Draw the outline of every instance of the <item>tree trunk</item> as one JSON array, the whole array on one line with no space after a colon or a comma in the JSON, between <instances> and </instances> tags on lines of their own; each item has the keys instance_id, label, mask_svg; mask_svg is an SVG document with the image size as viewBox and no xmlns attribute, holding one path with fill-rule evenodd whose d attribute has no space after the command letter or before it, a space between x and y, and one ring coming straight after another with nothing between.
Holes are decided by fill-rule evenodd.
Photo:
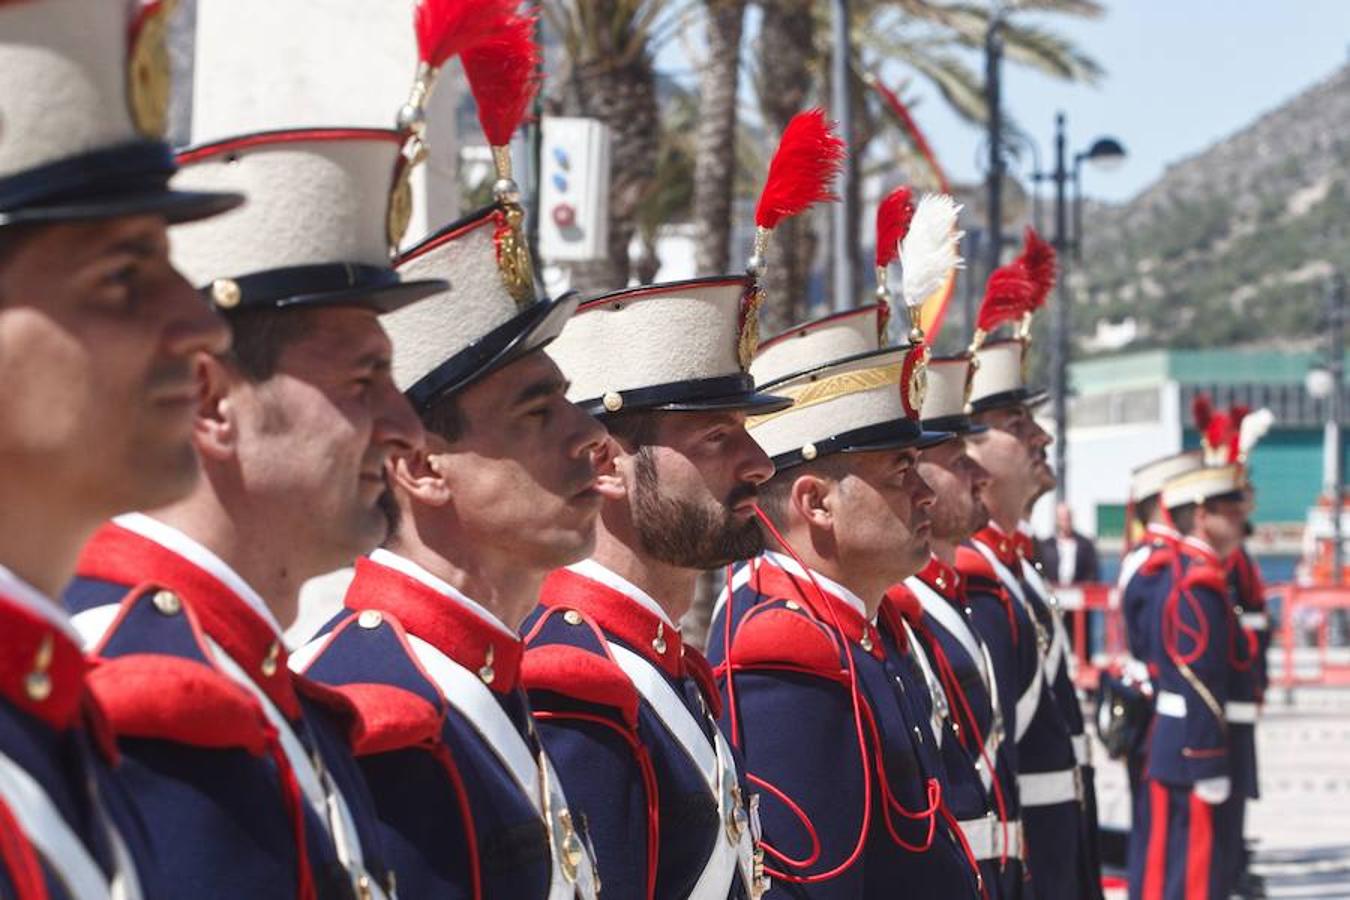
<instances>
[{"instance_id":1,"label":"tree trunk","mask_svg":"<svg viewBox=\"0 0 1350 900\"><path fill-rule=\"evenodd\" d=\"M700 109L695 162L694 197L694 218L696 226L696 266L699 275L715 275L731 272L730 239L732 224L736 163L735 140L740 51L746 0L705 0L707 16L707 55L700 77Z\"/></svg>"},{"instance_id":2,"label":"tree trunk","mask_svg":"<svg viewBox=\"0 0 1350 900\"><path fill-rule=\"evenodd\" d=\"M759 38L757 92L762 113L767 123L775 129L774 141L783 132L793 115L805 109L813 84L812 74L816 58L812 0L760 0L763 17ZM772 336L804 317L808 286L817 242L814 224L809 213L788 220L779 225L771 242L765 279L766 299L762 315L762 335Z\"/></svg>"}]
</instances>

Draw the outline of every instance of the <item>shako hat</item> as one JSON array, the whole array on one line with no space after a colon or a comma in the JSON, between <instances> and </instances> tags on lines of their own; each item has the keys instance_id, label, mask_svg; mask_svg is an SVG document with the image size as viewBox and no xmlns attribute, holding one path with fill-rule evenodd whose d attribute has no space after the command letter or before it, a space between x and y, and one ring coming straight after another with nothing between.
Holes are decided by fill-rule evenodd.
<instances>
[{"instance_id":1,"label":"shako hat","mask_svg":"<svg viewBox=\"0 0 1350 900\"><path fill-rule=\"evenodd\" d=\"M1161 491L1162 504L1170 511L1192 504L1201 504L1208 500L1241 498L1246 488L1246 478L1241 466L1233 463L1217 466L1202 466L1173 477L1165 482Z\"/></svg>"},{"instance_id":2,"label":"shako hat","mask_svg":"<svg viewBox=\"0 0 1350 900\"><path fill-rule=\"evenodd\" d=\"M753 372L758 382L767 383L811 365L813 361L841 359L878 349L885 344L891 312L888 303L880 302L830 314L792 327L760 344L753 362Z\"/></svg>"},{"instance_id":3,"label":"shako hat","mask_svg":"<svg viewBox=\"0 0 1350 900\"><path fill-rule=\"evenodd\" d=\"M1204 461L1200 452L1190 451L1164 457L1147 463L1132 470L1130 477L1130 500L1135 503L1140 503L1161 494L1165 485L1170 481L1204 466Z\"/></svg>"},{"instance_id":4,"label":"shako hat","mask_svg":"<svg viewBox=\"0 0 1350 900\"><path fill-rule=\"evenodd\" d=\"M758 316L770 233L778 223L832 197L829 184L840 169L846 149L818 109L797 114L789 123L774 155L757 208L754 252L745 275L704 278L620 290L582 303L549 351L572 383L568 397L594 414L605 416L633 410L748 410L759 413L783 408L791 401L759 392L749 370L758 346Z\"/></svg>"},{"instance_id":5,"label":"shako hat","mask_svg":"<svg viewBox=\"0 0 1350 900\"><path fill-rule=\"evenodd\" d=\"M235 207L243 200L238 194L169 189L168 184L176 169L173 153L162 139L167 120L170 74L166 37L173 0L133 3L120 0L11 0L0 3L0 228L26 222L52 222L155 213L174 223L203 218Z\"/></svg>"},{"instance_id":6,"label":"shako hat","mask_svg":"<svg viewBox=\"0 0 1350 900\"><path fill-rule=\"evenodd\" d=\"M353 128L283 130L234 137L181 151L179 183L194 189L240 191L250 198L248 205L213 219L185 226L175 236L172 254L175 265L227 315L257 310L340 305L362 306L386 313L448 287L444 280L403 281L392 267L388 223L392 206L400 202L392 188L399 164L403 135L393 130Z\"/></svg>"},{"instance_id":7,"label":"shako hat","mask_svg":"<svg viewBox=\"0 0 1350 900\"><path fill-rule=\"evenodd\" d=\"M579 298L573 293L553 300L541 294L523 228L524 210L512 173L509 143L537 89L538 49L534 40L535 16L515 12L515 4L487 3L474 12L461 4L421 3L417 13L419 44L423 49L423 61L409 103L400 114L400 124L413 123L404 160L414 164L426 154L426 140L420 114L409 111L422 96L423 73L436 58L445 63L446 42L432 54L433 36L446 28L445 36L481 35L457 48L493 157L496 174L493 203L429 235L399 256L395 266L406 277L448 279L455 288L386 318L385 326L395 344L394 379L417 409L425 410L442 397L553 341L576 308Z\"/></svg>"},{"instance_id":8,"label":"shako hat","mask_svg":"<svg viewBox=\"0 0 1350 900\"><path fill-rule=\"evenodd\" d=\"M974 424L968 412L972 381L972 361L969 355L962 354L956 356L933 358L927 362L927 385L920 415L925 429L952 432L958 434L977 434L987 430L987 426Z\"/></svg>"},{"instance_id":9,"label":"shako hat","mask_svg":"<svg viewBox=\"0 0 1350 900\"><path fill-rule=\"evenodd\" d=\"M1030 331L1033 314L1046 303L1057 277L1055 250L1037 235L1031 227L1026 228L1023 252L1016 260L995 270L990 274L969 349L974 367L969 405L972 414L1016 406L1035 406L1049 398L1046 391L1029 387L1027 381L1031 336ZM987 339L1000 325L1015 322L1014 334L1008 338L987 343Z\"/></svg>"}]
</instances>

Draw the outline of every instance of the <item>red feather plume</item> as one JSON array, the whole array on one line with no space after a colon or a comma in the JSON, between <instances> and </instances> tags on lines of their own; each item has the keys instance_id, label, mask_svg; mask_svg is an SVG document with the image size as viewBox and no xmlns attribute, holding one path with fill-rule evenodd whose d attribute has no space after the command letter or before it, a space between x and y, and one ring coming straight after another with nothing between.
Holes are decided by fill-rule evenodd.
<instances>
[{"instance_id":1,"label":"red feather plume","mask_svg":"<svg viewBox=\"0 0 1350 900\"><path fill-rule=\"evenodd\" d=\"M522 121L539 85L538 68L541 54L535 40L536 15L529 14L511 17L498 30L478 44L461 52L461 59L470 88L476 102L479 120L490 146L506 146Z\"/></svg>"},{"instance_id":2,"label":"red feather plume","mask_svg":"<svg viewBox=\"0 0 1350 900\"><path fill-rule=\"evenodd\" d=\"M876 225L876 268L886 268L899 257L900 243L908 232L915 210L910 188L902 186L887 195L878 206Z\"/></svg>"},{"instance_id":3,"label":"red feather plume","mask_svg":"<svg viewBox=\"0 0 1350 900\"><path fill-rule=\"evenodd\" d=\"M1058 274L1056 252L1053 246L1040 237L1030 225L1025 228L1024 249L1018 260L1024 267L1028 276L1035 288L1031 310L1038 309L1043 306L1055 284Z\"/></svg>"},{"instance_id":4,"label":"red feather plume","mask_svg":"<svg viewBox=\"0 0 1350 900\"><path fill-rule=\"evenodd\" d=\"M1197 393L1194 397L1192 403L1192 418L1197 431L1205 432L1213 418L1214 414L1212 403L1208 395L1204 393Z\"/></svg>"},{"instance_id":5,"label":"red feather plume","mask_svg":"<svg viewBox=\"0 0 1350 900\"><path fill-rule=\"evenodd\" d=\"M1228 417L1231 423L1231 427L1234 432L1238 432L1243 421L1250 411L1248 406L1240 404L1235 404L1229 409Z\"/></svg>"},{"instance_id":6,"label":"red feather plume","mask_svg":"<svg viewBox=\"0 0 1350 900\"><path fill-rule=\"evenodd\" d=\"M414 24L420 60L434 69L439 68L450 58L487 39L515 14L518 0L419 0L414 13Z\"/></svg>"},{"instance_id":7,"label":"red feather plume","mask_svg":"<svg viewBox=\"0 0 1350 900\"><path fill-rule=\"evenodd\" d=\"M1015 320L1030 310L1036 287L1028 276L1024 267L1016 261L998 268L990 275L977 318L976 328L987 333L1004 323Z\"/></svg>"},{"instance_id":8,"label":"red feather plume","mask_svg":"<svg viewBox=\"0 0 1350 900\"><path fill-rule=\"evenodd\" d=\"M782 220L800 214L817 202L837 200L831 190L831 183L842 167L847 151L845 141L832 131L833 124L826 121L823 110L813 109L798 114L788 123L769 167L767 179L756 210L756 225L771 230Z\"/></svg>"}]
</instances>

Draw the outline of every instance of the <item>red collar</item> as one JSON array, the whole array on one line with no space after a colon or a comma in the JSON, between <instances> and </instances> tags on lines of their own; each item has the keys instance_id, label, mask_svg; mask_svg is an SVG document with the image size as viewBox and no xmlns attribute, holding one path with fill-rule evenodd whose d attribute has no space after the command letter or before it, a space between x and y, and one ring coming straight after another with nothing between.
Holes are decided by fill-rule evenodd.
<instances>
[{"instance_id":1,"label":"red collar","mask_svg":"<svg viewBox=\"0 0 1350 900\"><path fill-rule=\"evenodd\" d=\"M1146 536L1164 541L1169 544L1174 544L1181 539L1180 534L1170 527L1157 523L1151 523L1146 526L1145 532Z\"/></svg>"},{"instance_id":2,"label":"red collar","mask_svg":"<svg viewBox=\"0 0 1350 900\"><path fill-rule=\"evenodd\" d=\"M356 560L356 574L343 601L347 608L358 611L371 609L389 613L396 617L408 632L429 643L458 664L478 674L491 690L500 694L510 693L519 687L520 666L524 648L522 640L508 635L469 609L417 579L367 558Z\"/></svg>"},{"instance_id":3,"label":"red collar","mask_svg":"<svg viewBox=\"0 0 1350 900\"><path fill-rule=\"evenodd\" d=\"M1226 568L1213 549L1203 542L1197 539L1189 537L1184 537L1177 543L1182 555L1193 561L1206 563L1222 571Z\"/></svg>"},{"instance_id":4,"label":"red collar","mask_svg":"<svg viewBox=\"0 0 1350 900\"><path fill-rule=\"evenodd\" d=\"M82 552L77 564L78 576L132 586L149 582L176 593L199 627L225 650L289 719L299 718L300 711L284 644L271 626L237 594L211 574L163 545L111 523L102 526Z\"/></svg>"},{"instance_id":5,"label":"red collar","mask_svg":"<svg viewBox=\"0 0 1350 900\"><path fill-rule=\"evenodd\" d=\"M877 659L885 659L884 647L875 627L847 601L829 592L816 581L800 578L788 572L766 557L761 557L753 562L749 586L764 597L803 603L817 620L834 629L835 622L847 641L856 643Z\"/></svg>"},{"instance_id":6,"label":"red collar","mask_svg":"<svg viewBox=\"0 0 1350 900\"><path fill-rule=\"evenodd\" d=\"M87 663L81 649L57 627L37 614L0 595L0 631L5 637L0 643L0 697L59 732L73 728L79 719L85 694Z\"/></svg>"},{"instance_id":7,"label":"red collar","mask_svg":"<svg viewBox=\"0 0 1350 900\"><path fill-rule=\"evenodd\" d=\"M569 569L559 569L550 574L545 581L541 595L541 604L548 608L563 607L575 608L591 619L605 632L619 638L650 662L675 679L687 675L684 657L686 652L679 631L671 627L659 616L624 593Z\"/></svg>"},{"instance_id":8,"label":"red collar","mask_svg":"<svg viewBox=\"0 0 1350 900\"><path fill-rule=\"evenodd\" d=\"M964 594L964 584L958 571L945 563L937 555L931 555L928 564L917 576L921 580L941 596L952 601L960 601Z\"/></svg>"},{"instance_id":9,"label":"red collar","mask_svg":"<svg viewBox=\"0 0 1350 900\"><path fill-rule=\"evenodd\" d=\"M1036 548L1033 540L1031 536L1020 529L1011 537L1016 551L1021 558L1028 560L1034 560Z\"/></svg>"},{"instance_id":10,"label":"red collar","mask_svg":"<svg viewBox=\"0 0 1350 900\"><path fill-rule=\"evenodd\" d=\"M1015 572L1021 550L1021 544L1016 537L1010 536L996 525L991 523L972 536L972 540L977 541L991 550L999 561Z\"/></svg>"}]
</instances>

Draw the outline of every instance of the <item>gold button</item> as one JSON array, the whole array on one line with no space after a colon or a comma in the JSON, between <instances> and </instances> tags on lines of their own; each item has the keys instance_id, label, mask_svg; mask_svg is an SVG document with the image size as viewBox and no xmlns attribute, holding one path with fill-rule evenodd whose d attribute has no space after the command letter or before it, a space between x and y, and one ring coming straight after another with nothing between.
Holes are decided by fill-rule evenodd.
<instances>
[{"instance_id":1,"label":"gold button","mask_svg":"<svg viewBox=\"0 0 1350 900\"><path fill-rule=\"evenodd\" d=\"M211 297L215 304L224 309L231 309L239 305L242 297L242 292L237 282L231 279L216 279L211 286Z\"/></svg>"},{"instance_id":2,"label":"gold button","mask_svg":"<svg viewBox=\"0 0 1350 900\"><path fill-rule=\"evenodd\" d=\"M667 650L667 643L664 638L664 623L658 623L658 629L656 635L651 641L651 645L658 654L664 655Z\"/></svg>"},{"instance_id":3,"label":"gold button","mask_svg":"<svg viewBox=\"0 0 1350 900\"><path fill-rule=\"evenodd\" d=\"M358 625L363 628L368 629L378 628L383 623L382 615L379 611L367 609L361 612L358 618Z\"/></svg>"},{"instance_id":4,"label":"gold button","mask_svg":"<svg viewBox=\"0 0 1350 900\"><path fill-rule=\"evenodd\" d=\"M24 682L25 692L29 699L35 702L45 701L50 696L52 689L52 683L48 674L43 671L32 671L26 676Z\"/></svg>"},{"instance_id":5,"label":"gold button","mask_svg":"<svg viewBox=\"0 0 1350 900\"><path fill-rule=\"evenodd\" d=\"M624 401L622 397L619 393L610 391L604 394L602 398L602 403L606 411L613 413L619 411L623 406Z\"/></svg>"},{"instance_id":6,"label":"gold button","mask_svg":"<svg viewBox=\"0 0 1350 900\"><path fill-rule=\"evenodd\" d=\"M495 672L493 665L495 654L493 645L488 645L485 655L485 660L483 665L478 671L479 678L486 684L490 685L495 680Z\"/></svg>"},{"instance_id":7,"label":"gold button","mask_svg":"<svg viewBox=\"0 0 1350 900\"><path fill-rule=\"evenodd\" d=\"M173 616L178 614L182 608L181 600L174 592L167 590L159 590L153 595L152 602L157 611L166 616Z\"/></svg>"},{"instance_id":8,"label":"gold button","mask_svg":"<svg viewBox=\"0 0 1350 900\"><path fill-rule=\"evenodd\" d=\"M945 589L946 585L946 580L942 575L938 575L936 579L935 579L937 587L941 589Z\"/></svg>"},{"instance_id":9,"label":"gold button","mask_svg":"<svg viewBox=\"0 0 1350 900\"><path fill-rule=\"evenodd\" d=\"M280 650L280 645L274 641L269 646L266 655L260 665L261 672L266 677L271 677L277 673Z\"/></svg>"},{"instance_id":10,"label":"gold button","mask_svg":"<svg viewBox=\"0 0 1350 900\"><path fill-rule=\"evenodd\" d=\"M583 619L580 613L574 609L569 609L564 612L563 617L565 622L570 625L575 626L582 624Z\"/></svg>"},{"instance_id":11,"label":"gold button","mask_svg":"<svg viewBox=\"0 0 1350 900\"><path fill-rule=\"evenodd\" d=\"M873 642L869 631L865 629L860 640L860 644L865 651L870 652L873 648Z\"/></svg>"},{"instance_id":12,"label":"gold button","mask_svg":"<svg viewBox=\"0 0 1350 900\"><path fill-rule=\"evenodd\" d=\"M801 448L801 454L803 458L808 461L813 460L817 457L818 451L815 445L811 443L808 443Z\"/></svg>"}]
</instances>

